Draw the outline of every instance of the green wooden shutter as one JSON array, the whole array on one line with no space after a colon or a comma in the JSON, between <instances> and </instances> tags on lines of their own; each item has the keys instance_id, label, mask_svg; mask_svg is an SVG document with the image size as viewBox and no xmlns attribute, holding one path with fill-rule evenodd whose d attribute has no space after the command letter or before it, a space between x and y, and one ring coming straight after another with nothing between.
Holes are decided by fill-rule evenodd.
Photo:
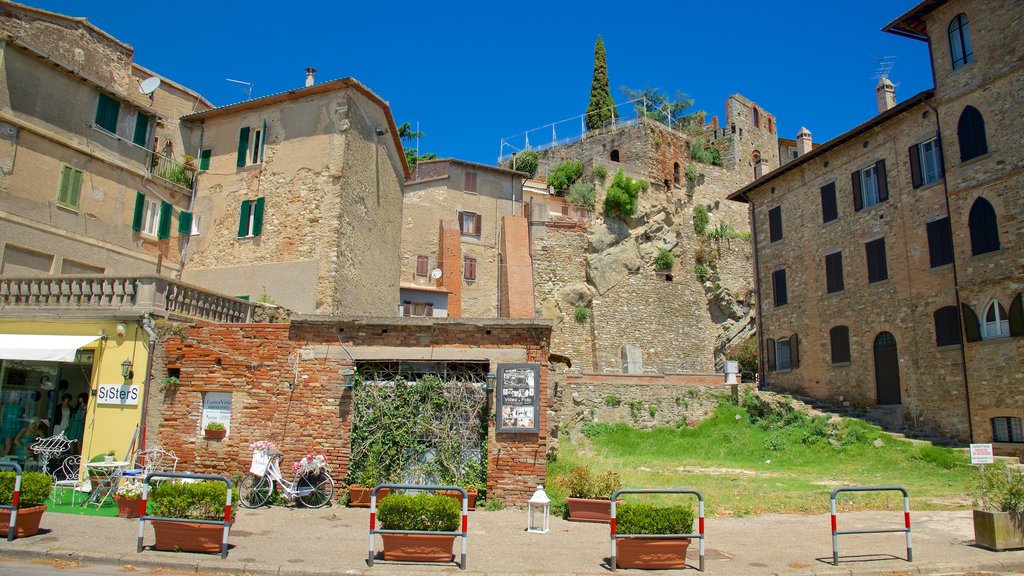
<instances>
[{"instance_id":1,"label":"green wooden shutter","mask_svg":"<svg viewBox=\"0 0 1024 576\"><path fill-rule=\"evenodd\" d=\"M157 235L158 239L169 239L173 207L169 202L165 201L161 203L158 231Z\"/></svg>"},{"instance_id":2,"label":"green wooden shutter","mask_svg":"<svg viewBox=\"0 0 1024 576\"><path fill-rule=\"evenodd\" d=\"M117 121L120 106L120 102L100 92L97 109L96 124L109 131L116 133Z\"/></svg>"},{"instance_id":3,"label":"green wooden shutter","mask_svg":"<svg viewBox=\"0 0 1024 576\"><path fill-rule=\"evenodd\" d=\"M81 170L71 169L71 180L68 199L67 202L67 206L71 208L77 209L79 208L81 188L82 184L83 174Z\"/></svg>"},{"instance_id":4,"label":"green wooden shutter","mask_svg":"<svg viewBox=\"0 0 1024 576\"><path fill-rule=\"evenodd\" d=\"M976 342L982 340L979 320L975 313L967 304L961 303L964 330L967 342Z\"/></svg>"},{"instance_id":5,"label":"green wooden shutter","mask_svg":"<svg viewBox=\"0 0 1024 576\"><path fill-rule=\"evenodd\" d=\"M242 167L246 166L246 155L248 147L250 132L250 127L242 127L240 131L237 153L236 166L238 167Z\"/></svg>"},{"instance_id":6,"label":"green wooden shutter","mask_svg":"<svg viewBox=\"0 0 1024 576\"><path fill-rule=\"evenodd\" d=\"M68 203L68 199L70 192L72 168L68 166L63 166L62 168L59 188L57 201L58 205L65 205Z\"/></svg>"},{"instance_id":7,"label":"green wooden shutter","mask_svg":"<svg viewBox=\"0 0 1024 576\"><path fill-rule=\"evenodd\" d=\"M251 200L243 200L241 204L239 225L238 230L238 237L241 238L249 235L249 226L250 208Z\"/></svg>"},{"instance_id":8,"label":"green wooden shutter","mask_svg":"<svg viewBox=\"0 0 1024 576\"><path fill-rule=\"evenodd\" d=\"M262 127L262 138L260 143L259 154L259 162L263 162L264 156L264 152L265 144L268 138L267 128L267 124L264 119Z\"/></svg>"},{"instance_id":9,"label":"green wooden shutter","mask_svg":"<svg viewBox=\"0 0 1024 576\"><path fill-rule=\"evenodd\" d=\"M193 217L192 213L188 211L181 211L179 214L178 230L179 235L191 235Z\"/></svg>"},{"instance_id":10,"label":"green wooden shutter","mask_svg":"<svg viewBox=\"0 0 1024 576\"><path fill-rule=\"evenodd\" d=\"M149 123L149 117L145 114L138 112L133 139L133 143L146 148Z\"/></svg>"},{"instance_id":11,"label":"green wooden shutter","mask_svg":"<svg viewBox=\"0 0 1024 576\"><path fill-rule=\"evenodd\" d=\"M259 236L262 231L262 227L265 197L261 197L256 200L256 203L254 213L252 235L255 236Z\"/></svg>"},{"instance_id":12,"label":"green wooden shutter","mask_svg":"<svg viewBox=\"0 0 1024 576\"><path fill-rule=\"evenodd\" d=\"M1024 298L1021 293L1018 293L1011 303L1009 314L1009 325L1010 335L1014 337L1024 336Z\"/></svg>"},{"instance_id":13,"label":"green wooden shutter","mask_svg":"<svg viewBox=\"0 0 1024 576\"><path fill-rule=\"evenodd\" d=\"M143 215L145 204L145 196L143 192L137 192L132 225L132 229L137 232L141 231L142 227Z\"/></svg>"},{"instance_id":14,"label":"green wooden shutter","mask_svg":"<svg viewBox=\"0 0 1024 576\"><path fill-rule=\"evenodd\" d=\"M212 154L212 149L205 149L200 152L200 157L199 170L209 170L210 162Z\"/></svg>"}]
</instances>

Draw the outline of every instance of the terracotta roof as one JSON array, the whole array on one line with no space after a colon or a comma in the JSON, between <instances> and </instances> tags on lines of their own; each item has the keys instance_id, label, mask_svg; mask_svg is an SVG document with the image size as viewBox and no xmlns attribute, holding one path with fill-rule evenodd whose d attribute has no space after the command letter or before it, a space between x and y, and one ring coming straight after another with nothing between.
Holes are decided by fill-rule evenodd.
<instances>
[{"instance_id":1,"label":"terracotta roof","mask_svg":"<svg viewBox=\"0 0 1024 576\"><path fill-rule=\"evenodd\" d=\"M946 2L948 0L924 0L882 28L882 31L918 40L928 41L928 37L924 17L925 16Z\"/></svg>"},{"instance_id":2,"label":"terracotta roof","mask_svg":"<svg viewBox=\"0 0 1024 576\"><path fill-rule=\"evenodd\" d=\"M400 290L424 291L446 293L450 293L450 290L440 287L436 287L424 285L419 285L404 283L400 283Z\"/></svg>"}]
</instances>

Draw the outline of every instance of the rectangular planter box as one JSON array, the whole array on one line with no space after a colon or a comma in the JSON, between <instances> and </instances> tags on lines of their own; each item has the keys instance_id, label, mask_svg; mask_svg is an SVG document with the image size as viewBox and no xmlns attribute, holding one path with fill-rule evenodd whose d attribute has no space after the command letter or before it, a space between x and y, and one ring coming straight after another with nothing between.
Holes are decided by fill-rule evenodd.
<instances>
[{"instance_id":1,"label":"rectangular planter box","mask_svg":"<svg viewBox=\"0 0 1024 576\"><path fill-rule=\"evenodd\" d=\"M998 512L974 510L973 515L976 545L991 550L997 551L1019 549L1024 548L1024 514L1018 513Z\"/></svg>"},{"instance_id":2,"label":"rectangular planter box","mask_svg":"<svg viewBox=\"0 0 1024 576\"><path fill-rule=\"evenodd\" d=\"M575 498L567 497L568 516L568 520L573 521L601 523L610 523L610 517L611 501L608 500Z\"/></svg>"},{"instance_id":3,"label":"rectangular planter box","mask_svg":"<svg viewBox=\"0 0 1024 576\"><path fill-rule=\"evenodd\" d=\"M400 534L382 534L384 559L388 561L433 562L450 562L454 560L453 550L455 535Z\"/></svg>"},{"instance_id":4,"label":"rectangular planter box","mask_svg":"<svg viewBox=\"0 0 1024 576\"><path fill-rule=\"evenodd\" d=\"M466 490L467 494L467 502L468 510L473 511L475 510L475 506L478 495L478 490L474 489ZM458 501L461 509L462 496L459 492L449 491L442 491L437 494L448 496Z\"/></svg>"},{"instance_id":5,"label":"rectangular planter box","mask_svg":"<svg viewBox=\"0 0 1024 576\"><path fill-rule=\"evenodd\" d=\"M369 507L371 502L372 488L367 488L354 485L349 486L349 492L348 507ZM378 503L385 497L391 494L392 490L389 488L383 488L378 491L377 497Z\"/></svg>"},{"instance_id":6,"label":"rectangular planter box","mask_svg":"<svg viewBox=\"0 0 1024 576\"><path fill-rule=\"evenodd\" d=\"M616 539L616 567L621 568L652 569L684 569L686 565L686 553L691 540L687 538L625 538Z\"/></svg>"},{"instance_id":7,"label":"rectangular planter box","mask_svg":"<svg viewBox=\"0 0 1024 576\"><path fill-rule=\"evenodd\" d=\"M224 527L223 525L196 523L185 521L174 521L151 520L156 539L155 548L162 551L175 551L209 553L220 553Z\"/></svg>"}]
</instances>

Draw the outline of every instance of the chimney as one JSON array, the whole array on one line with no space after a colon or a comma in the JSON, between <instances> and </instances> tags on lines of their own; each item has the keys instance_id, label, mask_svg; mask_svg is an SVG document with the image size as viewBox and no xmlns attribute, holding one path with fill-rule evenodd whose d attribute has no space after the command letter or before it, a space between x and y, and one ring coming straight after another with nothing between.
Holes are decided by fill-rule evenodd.
<instances>
[{"instance_id":1,"label":"chimney","mask_svg":"<svg viewBox=\"0 0 1024 576\"><path fill-rule=\"evenodd\" d=\"M796 138L797 142L797 152L798 156L802 156L811 151L812 147L812 136L810 132L806 127L802 127L798 133Z\"/></svg>"},{"instance_id":2,"label":"chimney","mask_svg":"<svg viewBox=\"0 0 1024 576\"><path fill-rule=\"evenodd\" d=\"M876 87L876 96L878 111L879 114L888 110L894 107L896 103L895 94L895 85L886 77L882 77Z\"/></svg>"},{"instance_id":3,"label":"chimney","mask_svg":"<svg viewBox=\"0 0 1024 576\"><path fill-rule=\"evenodd\" d=\"M315 80L316 68L306 68L305 70L306 74L305 85L307 87L313 86L315 84Z\"/></svg>"}]
</instances>

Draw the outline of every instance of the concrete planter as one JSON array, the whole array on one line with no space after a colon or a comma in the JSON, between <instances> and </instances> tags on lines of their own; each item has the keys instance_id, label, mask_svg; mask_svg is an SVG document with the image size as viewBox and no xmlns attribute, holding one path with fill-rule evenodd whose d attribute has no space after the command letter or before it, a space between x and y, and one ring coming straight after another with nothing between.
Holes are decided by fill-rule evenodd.
<instances>
[{"instance_id":1,"label":"concrete planter","mask_svg":"<svg viewBox=\"0 0 1024 576\"><path fill-rule=\"evenodd\" d=\"M991 550L997 551L1019 549L1024 548L1024 513L1018 512L1014 513L974 510L973 515L976 545Z\"/></svg>"},{"instance_id":2,"label":"concrete planter","mask_svg":"<svg viewBox=\"0 0 1024 576\"><path fill-rule=\"evenodd\" d=\"M650 569L684 569L686 565L686 553L690 542L690 538L677 538L673 537L659 538L632 538L626 537L616 539L616 567L621 568Z\"/></svg>"},{"instance_id":3,"label":"concrete planter","mask_svg":"<svg viewBox=\"0 0 1024 576\"><path fill-rule=\"evenodd\" d=\"M393 561L426 562L450 562L454 560L453 550L455 535L399 534L382 534L384 560Z\"/></svg>"},{"instance_id":4,"label":"concrete planter","mask_svg":"<svg viewBox=\"0 0 1024 576\"><path fill-rule=\"evenodd\" d=\"M15 536L19 538L36 535L38 531L42 516L46 509L45 505L39 506L18 509L17 518L15 528ZM10 527L10 522L11 510L5 509L0 509L0 537L6 538Z\"/></svg>"}]
</instances>

